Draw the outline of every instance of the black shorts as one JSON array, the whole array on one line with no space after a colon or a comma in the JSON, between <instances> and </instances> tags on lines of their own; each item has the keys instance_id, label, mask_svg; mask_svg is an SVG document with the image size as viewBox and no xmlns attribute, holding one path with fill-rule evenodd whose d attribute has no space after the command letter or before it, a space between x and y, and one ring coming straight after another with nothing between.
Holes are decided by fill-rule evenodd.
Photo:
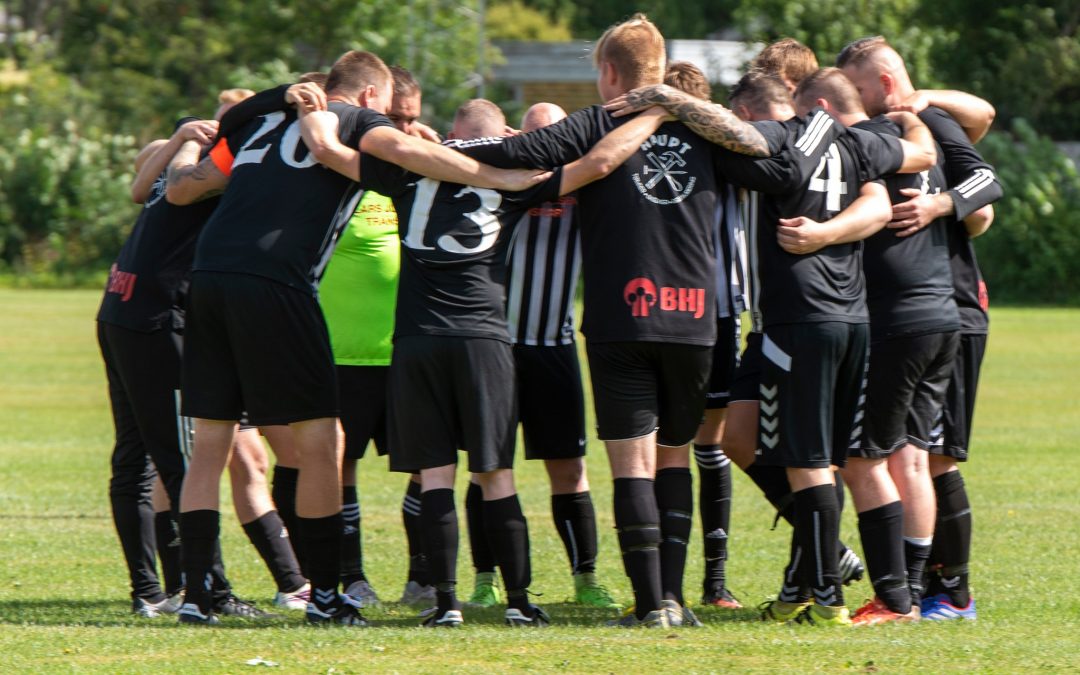
<instances>
[{"instance_id":1,"label":"black shorts","mask_svg":"<svg viewBox=\"0 0 1080 675\"><path fill-rule=\"evenodd\" d=\"M968 456L977 387L987 341L987 334L961 334L960 344L951 374L943 408L931 437L930 453L967 461Z\"/></svg>"},{"instance_id":2,"label":"black shorts","mask_svg":"<svg viewBox=\"0 0 1080 675\"><path fill-rule=\"evenodd\" d=\"M758 402L759 398L759 387L762 356L761 352L762 336L760 332L752 331L747 334L746 346L739 359L730 389L729 402L744 401Z\"/></svg>"},{"instance_id":3,"label":"black shorts","mask_svg":"<svg viewBox=\"0 0 1080 675\"><path fill-rule=\"evenodd\" d=\"M717 318L717 341L714 345L710 377L706 394L706 409L725 409L731 397L731 387L739 359L740 327L740 320L736 317Z\"/></svg>"},{"instance_id":4,"label":"black shorts","mask_svg":"<svg viewBox=\"0 0 1080 675\"><path fill-rule=\"evenodd\" d=\"M954 331L876 341L871 344L867 384L863 435L859 446L850 449L849 456L877 459L887 457L908 443L928 450L932 430L943 404L958 346L959 333Z\"/></svg>"},{"instance_id":5,"label":"black shorts","mask_svg":"<svg viewBox=\"0 0 1080 675\"><path fill-rule=\"evenodd\" d=\"M337 373L341 423L344 431L345 451L344 456L348 459L359 459L363 457L370 441L374 442L377 452L381 456L387 454L387 398L389 366L359 366L337 365Z\"/></svg>"},{"instance_id":6,"label":"black shorts","mask_svg":"<svg viewBox=\"0 0 1080 675\"><path fill-rule=\"evenodd\" d=\"M657 443L664 446L677 447L687 444L694 438L702 421L705 393L711 368L712 346L651 342L622 342L618 343L587 343L587 353L593 390L599 438L606 441L638 438L657 431Z\"/></svg>"},{"instance_id":7,"label":"black shorts","mask_svg":"<svg viewBox=\"0 0 1080 675\"><path fill-rule=\"evenodd\" d=\"M457 450L468 451L468 471L479 473L512 468L516 438L517 414L517 397L514 359L511 345L494 339L428 336L412 336L395 339L388 388L388 416L390 468L394 471L414 473L418 471L457 463Z\"/></svg>"},{"instance_id":8,"label":"black shorts","mask_svg":"<svg viewBox=\"0 0 1080 675\"><path fill-rule=\"evenodd\" d=\"M256 426L278 425L338 415L337 384L328 334L320 306L314 296L260 276L195 271L189 293L182 374L183 414L190 417L227 421L238 421L246 411L247 423Z\"/></svg>"},{"instance_id":9,"label":"black shorts","mask_svg":"<svg viewBox=\"0 0 1080 675\"><path fill-rule=\"evenodd\" d=\"M869 325L837 322L774 325L763 332L761 354L759 437L756 461L766 465L800 468L826 468L833 464L843 467L849 446L861 436L861 426L857 424L867 365Z\"/></svg>"},{"instance_id":10,"label":"black shorts","mask_svg":"<svg viewBox=\"0 0 1080 675\"><path fill-rule=\"evenodd\" d=\"M517 376L519 415L524 437L526 459L566 459L584 457L586 448L584 397L576 345L534 346L517 344L513 347Z\"/></svg>"}]
</instances>

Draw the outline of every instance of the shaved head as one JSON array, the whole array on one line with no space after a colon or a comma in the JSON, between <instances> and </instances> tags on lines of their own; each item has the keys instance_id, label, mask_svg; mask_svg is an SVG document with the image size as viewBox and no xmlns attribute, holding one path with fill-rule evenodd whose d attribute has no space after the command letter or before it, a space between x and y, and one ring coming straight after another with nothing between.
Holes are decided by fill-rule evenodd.
<instances>
[{"instance_id":1,"label":"shaved head","mask_svg":"<svg viewBox=\"0 0 1080 675\"><path fill-rule=\"evenodd\" d=\"M877 115L888 111L890 105L898 102L915 91L902 58L883 36L874 36L854 41L842 50L837 59L837 65L854 84L857 89L868 114Z\"/></svg>"},{"instance_id":2,"label":"shaved head","mask_svg":"<svg viewBox=\"0 0 1080 675\"><path fill-rule=\"evenodd\" d=\"M544 102L533 104L524 114L521 121L521 130L527 132L548 126L557 122L567 117L565 110L556 104Z\"/></svg>"}]
</instances>

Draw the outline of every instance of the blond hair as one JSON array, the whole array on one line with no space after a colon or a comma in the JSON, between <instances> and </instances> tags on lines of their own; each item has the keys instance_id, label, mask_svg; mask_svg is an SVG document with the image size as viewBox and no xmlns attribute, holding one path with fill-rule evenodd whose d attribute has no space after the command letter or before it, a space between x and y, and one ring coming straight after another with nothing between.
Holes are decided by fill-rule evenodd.
<instances>
[{"instance_id":1,"label":"blond hair","mask_svg":"<svg viewBox=\"0 0 1080 675\"><path fill-rule=\"evenodd\" d=\"M229 88L221 91L218 96L218 103L224 105L234 105L254 95L255 91L245 88Z\"/></svg>"},{"instance_id":2,"label":"blond hair","mask_svg":"<svg viewBox=\"0 0 1080 675\"><path fill-rule=\"evenodd\" d=\"M763 71L767 73L779 76L795 85L799 83L806 77L817 70L819 66L816 56L810 48L793 38L783 38L769 45L756 56L751 63L751 69Z\"/></svg>"},{"instance_id":3,"label":"blond hair","mask_svg":"<svg viewBox=\"0 0 1080 675\"><path fill-rule=\"evenodd\" d=\"M664 78L664 83L697 98L707 101L711 101L712 91L708 80L704 72L690 61L673 61L668 66Z\"/></svg>"},{"instance_id":4,"label":"blond hair","mask_svg":"<svg viewBox=\"0 0 1080 675\"><path fill-rule=\"evenodd\" d=\"M593 51L594 64L599 68L601 63L606 62L611 64L626 87L633 88L644 85L661 83L665 72L666 56L664 38L655 25L642 13L636 13L628 20L608 28L597 42Z\"/></svg>"}]
</instances>

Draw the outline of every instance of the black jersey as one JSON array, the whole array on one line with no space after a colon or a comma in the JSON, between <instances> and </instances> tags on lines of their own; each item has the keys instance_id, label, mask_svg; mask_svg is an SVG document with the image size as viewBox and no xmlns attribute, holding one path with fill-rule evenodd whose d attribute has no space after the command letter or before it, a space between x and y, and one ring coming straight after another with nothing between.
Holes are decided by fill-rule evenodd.
<instances>
[{"instance_id":1,"label":"black jersey","mask_svg":"<svg viewBox=\"0 0 1080 675\"><path fill-rule=\"evenodd\" d=\"M394 338L423 335L491 338L510 343L506 312L506 293L508 248L514 228L526 210L543 202L557 200L562 177L561 170L543 184L521 192L502 191L437 181L405 170L369 155L362 155L361 174L365 186L392 199L398 217L402 256L395 315ZM362 300L362 289L358 289L358 300Z\"/></svg>"},{"instance_id":2,"label":"black jersey","mask_svg":"<svg viewBox=\"0 0 1080 675\"><path fill-rule=\"evenodd\" d=\"M222 139L212 152L219 167L231 173L229 186L199 239L195 255L194 270L250 274L265 277L314 294L340 231L353 213L360 196L360 184L318 164L303 143L295 111L279 111L259 116ZM328 108L339 117L338 135L343 144L358 149L361 137L372 128L392 125L386 117L371 110L333 101Z\"/></svg>"},{"instance_id":3,"label":"black jersey","mask_svg":"<svg viewBox=\"0 0 1080 675\"><path fill-rule=\"evenodd\" d=\"M863 255L872 340L954 331L961 327L954 296L948 246L948 223L942 217L910 236L900 238L894 229L885 228L865 240ZM930 170L915 174L893 174L885 179L891 203L896 204L911 199L899 193L901 189L919 189L925 194L936 194L948 189L944 172L939 164ZM898 126L882 115L854 125L858 128L899 137L901 132Z\"/></svg>"},{"instance_id":4,"label":"black jersey","mask_svg":"<svg viewBox=\"0 0 1080 675\"><path fill-rule=\"evenodd\" d=\"M716 246L714 232L718 209L722 208L721 154L719 148L691 132L682 123L665 123L622 165L605 178L583 187L578 193L584 281L583 334L592 342L651 341L711 345L716 338ZM557 167L578 159L608 132L626 121L612 116L599 105L578 111L556 124L485 147L476 159L501 166Z\"/></svg>"},{"instance_id":5,"label":"black jersey","mask_svg":"<svg viewBox=\"0 0 1080 675\"><path fill-rule=\"evenodd\" d=\"M528 210L518 224L510 252L510 275L507 296L507 317L511 337L514 343L535 346L569 345L574 343L574 302L581 265L580 236L576 209L577 195L567 195L554 202L548 202Z\"/></svg>"},{"instance_id":6,"label":"black jersey","mask_svg":"<svg viewBox=\"0 0 1080 675\"><path fill-rule=\"evenodd\" d=\"M941 149L937 163L942 166L950 188L947 193L953 200L956 214L947 220L948 237L956 304L959 310L963 333L985 334L988 329L988 294L977 263L974 247L962 221L974 211L994 202L1002 196L1002 189L992 166L985 162L956 121L944 111L935 107L929 107L918 116L927 125Z\"/></svg>"},{"instance_id":7,"label":"black jersey","mask_svg":"<svg viewBox=\"0 0 1080 675\"><path fill-rule=\"evenodd\" d=\"M733 157L728 179L752 191L747 199L747 225L756 325L827 322L868 323L860 242L832 245L810 254L798 255L783 251L777 240L778 219L802 216L821 222L833 217L857 199L862 184L899 169L904 158L898 139L855 129L847 129L823 110L815 110L806 117L771 123L786 131L785 150L776 156L762 159Z\"/></svg>"},{"instance_id":8,"label":"black jersey","mask_svg":"<svg viewBox=\"0 0 1080 675\"><path fill-rule=\"evenodd\" d=\"M131 231L111 268L97 320L136 331L149 332L171 327L181 319L181 315L172 311L182 300L188 281L197 237L219 201L214 198L186 206L177 206L166 202L166 171L156 178ZM177 124L178 129L180 125L198 118L183 118Z\"/></svg>"}]
</instances>

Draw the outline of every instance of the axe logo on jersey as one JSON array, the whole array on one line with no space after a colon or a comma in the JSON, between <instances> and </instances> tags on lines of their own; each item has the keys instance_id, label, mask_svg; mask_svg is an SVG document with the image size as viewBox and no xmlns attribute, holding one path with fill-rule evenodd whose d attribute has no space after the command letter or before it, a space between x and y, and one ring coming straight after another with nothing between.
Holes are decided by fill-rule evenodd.
<instances>
[{"instance_id":1,"label":"axe logo on jersey","mask_svg":"<svg viewBox=\"0 0 1080 675\"><path fill-rule=\"evenodd\" d=\"M643 277L633 279L624 286L623 299L631 309L631 315L636 318L649 317L651 308L658 306L659 311L668 312L682 312L691 314L695 320L702 317L706 308L705 288L659 287L651 280Z\"/></svg>"},{"instance_id":2,"label":"axe logo on jersey","mask_svg":"<svg viewBox=\"0 0 1080 675\"><path fill-rule=\"evenodd\" d=\"M685 153L693 147L672 134L655 134L640 147L645 159L645 163L641 172L633 174L632 179L635 185L644 197L650 201L659 205L670 205L680 203L690 195L697 181L697 177L688 174Z\"/></svg>"},{"instance_id":3,"label":"axe logo on jersey","mask_svg":"<svg viewBox=\"0 0 1080 675\"><path fill-rule=\"evenodd\" d=\"M156 204L165 196L167 183L166 180L166 173L162 172L155 180L151 187L149 197L144 203L144 208L148 208Z\"/></svg>"}]
</instances>

